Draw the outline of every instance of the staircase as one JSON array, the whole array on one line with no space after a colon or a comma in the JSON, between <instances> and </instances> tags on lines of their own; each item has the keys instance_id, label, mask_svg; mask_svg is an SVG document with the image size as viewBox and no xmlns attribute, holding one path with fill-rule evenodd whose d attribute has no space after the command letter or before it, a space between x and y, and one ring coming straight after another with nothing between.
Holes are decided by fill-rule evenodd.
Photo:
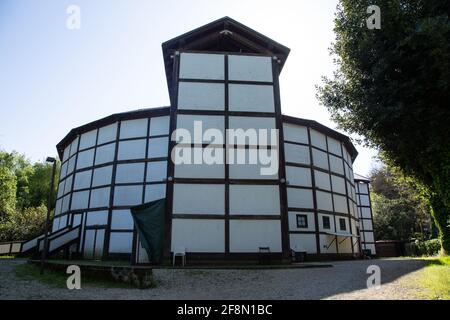
<instances>
[{"instance_id":1,"label":"staircase","mask_svg":"<svg viewBox=\"0 0 450 320\"><path fill-rule=\"evenodd\" d=\"M79 242L81 234L81 227L79 226L73 227L69 226L49 234L48 237L48 250L47 255L50 256L55 253L74 244L80 243ZM44 234L41 235L22 244L21 255L34 254L38 253L42 251L44 246Z\"/></svg>"}]
</instances>

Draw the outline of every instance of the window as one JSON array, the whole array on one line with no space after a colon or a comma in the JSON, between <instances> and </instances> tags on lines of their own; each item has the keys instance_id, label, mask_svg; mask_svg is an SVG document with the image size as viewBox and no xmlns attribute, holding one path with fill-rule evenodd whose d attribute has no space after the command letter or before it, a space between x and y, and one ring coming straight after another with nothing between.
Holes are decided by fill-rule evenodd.
<instances>
[{"instance_id":1,"label":"window","mask_svg":"<svg viewBox=\"0 0 450 320\"><path fill-rule=\"evenodd\" d=\"M344 218L339 218L339 220L340 230L345 231L346 231L346 223Z\"/></svg>"},{"instance_id":2,"label":"window","mask_svg":"<svg viewBox=\"0 0 450 320\"><path fill-rule=\"evenodd\" d=\"M330 218L327 216L323 216L322 219L323 228L326 229L330 229Z\"/></svg>"},{"instance_id":3,"label":"window","mask_svg":"<svg viewBox=\"0 0 450 320\"><path fill-rule=\"evenodd\" d=\"M297 227L300 228L308 228L308 224L307 215L297 214L296 217L297 223Z\"/></svg>"}]
</instances>

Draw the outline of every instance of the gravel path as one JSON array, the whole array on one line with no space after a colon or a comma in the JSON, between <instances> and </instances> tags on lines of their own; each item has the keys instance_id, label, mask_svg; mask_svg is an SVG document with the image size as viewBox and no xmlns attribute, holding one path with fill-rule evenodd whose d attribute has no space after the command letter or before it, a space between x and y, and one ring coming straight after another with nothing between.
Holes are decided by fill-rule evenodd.
<instances>
[{"instance_id":1,"label":"gravel path","mask_svg":"<svg viewBox=\"0 0 450 320\"><path fill-rule=\"evenodd\" d=\"M26 280L17 278L14 274L14 267L26 261L20 260L0 259L0 299L184 299L341 299L417 299L419 288L414 285L414 279L424 265L424 261L408 259L388 259L332 262L333 268L317 268L257 270L177 269L154 269L154 275L158 284L157 288L144 290L136 289L100 288L82 285L82 290L70 290L47 285L35 280ZM381 288L366 289L366 282L369 275L366 272L368 266L373 264L379 266L381 270Z\"/></svg>"}]
</instances>

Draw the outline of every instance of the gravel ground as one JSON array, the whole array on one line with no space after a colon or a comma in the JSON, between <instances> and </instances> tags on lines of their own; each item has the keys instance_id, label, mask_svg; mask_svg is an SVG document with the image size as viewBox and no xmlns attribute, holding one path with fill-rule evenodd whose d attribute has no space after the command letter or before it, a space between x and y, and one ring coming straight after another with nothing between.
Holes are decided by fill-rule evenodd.
<instances>
[{"instance_id":1,"label":"gravel ground","mask_svg":"<svg viewBox=\"0 0 450 320\"><path fill-rule=\"evenodd\" d=\"M332 268L302 268L253 270L183 269L158 269L154 270L155 279L158 284L157 288L141 290L137 289L101 288L82 285L82 290L71 290L59 288L42 283L36 280L26 280L17 278L14 274L14 269L18 264L27 263L23 260L0 259L0 299L220 299L359 299L418 299L417 293L421 290L413 283L415 278L425 263L424 261L408 259L387 259L332 262ZM366 282L369 275L366 272L368 266L374 264L381 268L381 286L377 288L366 289Z\"/></svg>"}]
</instances>

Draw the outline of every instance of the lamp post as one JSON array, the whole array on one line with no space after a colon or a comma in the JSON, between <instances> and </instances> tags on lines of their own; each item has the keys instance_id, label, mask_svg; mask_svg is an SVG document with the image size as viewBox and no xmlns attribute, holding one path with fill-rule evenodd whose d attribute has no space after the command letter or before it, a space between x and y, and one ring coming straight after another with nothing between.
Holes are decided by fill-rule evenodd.
<instances>
[{"instance_id":1,"label":"lamp post","mask_svg":"<svg viewBox=\"0 0 450 320\"><path fill-rule=\"evenodd\" d=\"M41 258L41 265L40 274L43 274L44 270L44 265L48 249L48 234L50 221L50 217L52 198L52 194L54 186L54 178L56 169L56 165L57 163L55 158L51 157L47 157L46 162L51 163L53 163L52 171L52 175L50 187L48 196L46 221L45 225L44 242Z\"/></svg>"}]
</instances>

